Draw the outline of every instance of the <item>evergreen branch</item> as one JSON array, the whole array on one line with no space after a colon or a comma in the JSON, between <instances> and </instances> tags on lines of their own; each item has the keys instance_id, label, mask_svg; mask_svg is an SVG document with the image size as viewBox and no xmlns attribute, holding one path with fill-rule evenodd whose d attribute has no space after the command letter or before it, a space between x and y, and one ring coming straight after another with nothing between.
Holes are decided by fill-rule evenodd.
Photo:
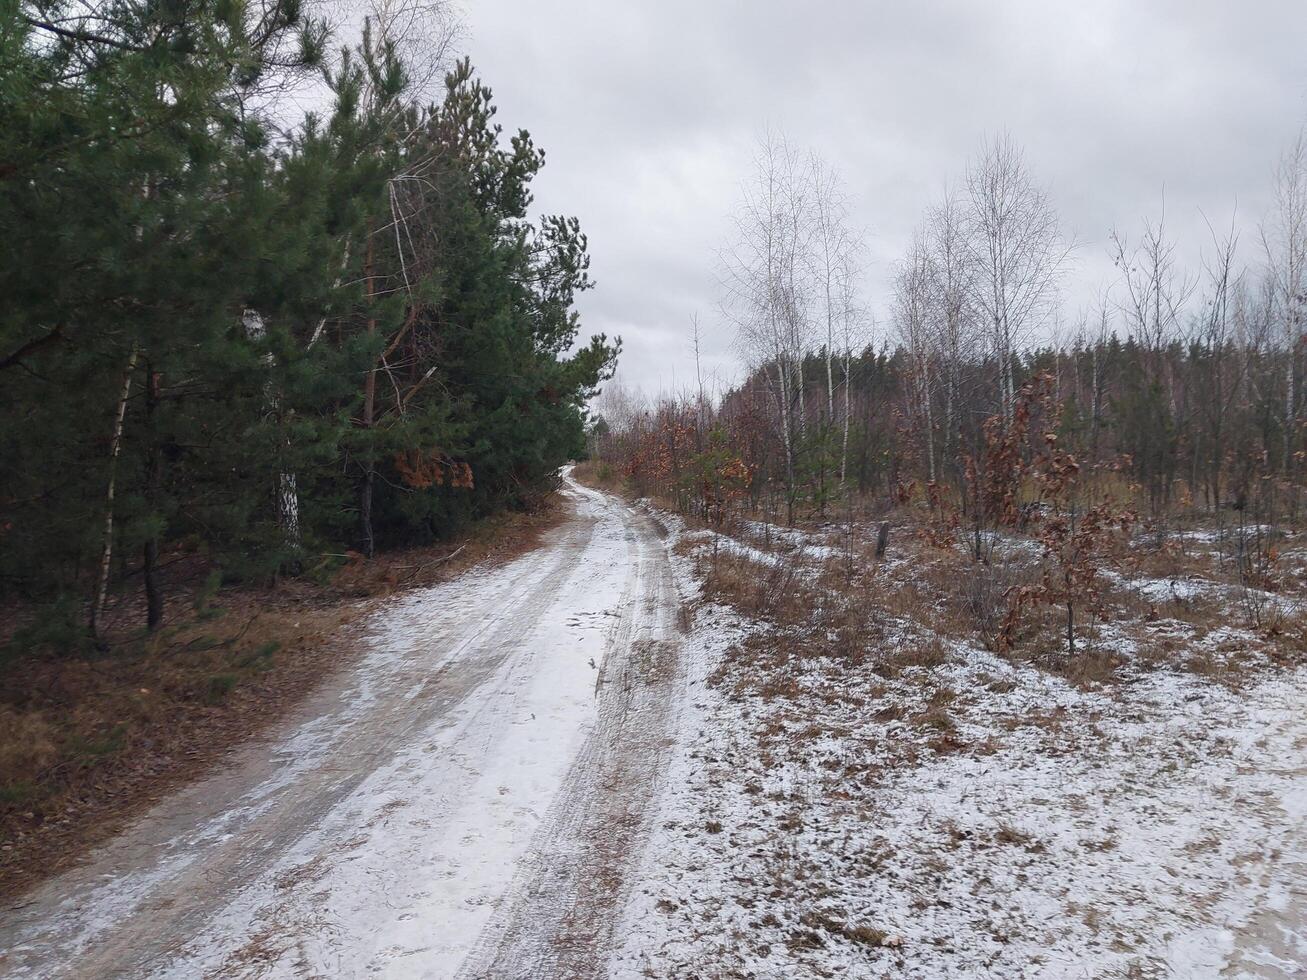
<instances>
[{"instance_id":1,"label":"evergreen branch","mask_svg":"<svg viewBox=\"0 0 1307 980\"><path fill-rule=\"evenodd\" d=\"M19 365L22 359L34 352L61 339L63 335L63 325L57 325L48 333L25 343L12 353L0 360L0 371L15 365Z\"/></svg>"},{"instance_id":2,"label":"evergreen branch","mask_svg":"<svg viewBox=\"0 0 1307 980\"><path fill-rule=\"evenodd\" d=\"M36 19L23 15L23 20L31 27L49 32L64 38L85 43L100 44L123 50L139 53L148 50L148 47L134 44L87 31L63 27L55 23Z\"/></svg>"}]
</instances>

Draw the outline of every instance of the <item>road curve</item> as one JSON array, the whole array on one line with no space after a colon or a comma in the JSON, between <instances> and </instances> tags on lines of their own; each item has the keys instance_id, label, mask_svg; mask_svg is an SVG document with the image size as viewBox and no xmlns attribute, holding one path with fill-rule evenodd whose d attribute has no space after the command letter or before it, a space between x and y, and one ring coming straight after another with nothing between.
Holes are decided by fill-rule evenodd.
<instances>
[{"instance_id":1,"label":"road curve","mask_svg":"<svg viewBox=\"0 0 1307 980\"><path fill-rule=\"evenodd\" d=\"M358 663L327 682L278 733L242 748L221 771L165 800L83 865L54 879L0 912L0 975L7 977L568 977L599 976L673 738L681 679L676 594L656 524L616 499L568 481L563 491L575 513L538 548L511 563L397 597L361 626L365 651Z\"/></svg>"}]
</instances>

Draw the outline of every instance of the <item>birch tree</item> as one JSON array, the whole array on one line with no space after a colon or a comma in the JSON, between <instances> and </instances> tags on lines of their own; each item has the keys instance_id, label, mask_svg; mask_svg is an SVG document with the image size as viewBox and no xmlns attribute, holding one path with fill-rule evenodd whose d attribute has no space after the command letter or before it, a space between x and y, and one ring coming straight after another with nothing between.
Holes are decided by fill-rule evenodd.
<instances>
[{"instance_id":1,"label":"birch tree","mask_svg":"<svg viewBox=\"0 0 1307 980\"><path fill-rule=\"evenodd\" d=\"M856 247L848 226L848 204L846 192L839 174L814 153L809 158L812 193L812 218L813 230L809 260L815 281L821 328L824 333L824 356L826 379L826 418L831 425L836 420L834 369L836 343L844 332L851 313L853 264L849 261Z\"/></svg>"},{"instance_id":2,"label":"birch tree","mask_svg":"<svg viewBox=\"0 0 1307 980\"><path fill-rule=\"evenodd\" d=\"M1015 394L1013 357L1034 329L1044 321L1055 301L1060 280L1069 264L1071 250L1061 232L1056 212L1027 166L1022 151L1008 133L1002 133L982 146L979 158L967 169L968 213L968 246L976 272L971 294L976 307L986 320L991 336L991 349L997 365L999 402L1004 417L1011 420Z\"/></svg>"},{"instance_id":3,"label":"birch tree","mask_svg":"<svg viewBox=\"0 0 1307 980\"><path fill-rule=\"evenodd\" d=\"M1295 383L1297 354L1303 339L1304 306L1307 302L1307 161L1307 130L1300 130L1294 142L1281 156L1274 174L1272 213L1260 230L1268 277L1273 286L1276 317L1280 328L1282 347L1285 353L1284 380L1283 468L1286 473L1292 469L1292 438L1298 415L1298 397Z\"/></svg>"},{"instance_id":4,"label":"birch tree","mask_svg":"<svg viewBox=\"0 0 1307 980\"><path fill-rule=\"evenodd\" d=\"M1111 233L1112 252L1119 278L1119 307L1127 330L1140 352L1121 398L1126 420L1124 438L1149 494L1150 506L1155 514L1170 495L1179 464L1179 428L1184 425L1173 363L1168 350L1172 342L1180 339L1185 309L1196 283L1180 269L1176 257L1176 245L1167 233L1165 205L1156 221L1145 219L1139 243L1132 245L1118 229Z\"/></svg>"},{"instance_id":5,"label":"birch tree","mask_svg":"<svg viewBox=\"0 0 1307 980\"><path fill-rule=\"evenodd\" d=\"M930 294L930 330L938 360L943 399L942 450L944 459L957 461L959 454L963 369L977 340L975 308L973 297L976 284L976 264L968 245L966 215L963 202L954 189L948 189L939 203L929 209L926 220L925 242Z\"/></svg>"},{"instance_id":6,"label":"birch tree","mask_svg":"<svg viewBox=\"0 0 1307 980\"><path fill-rule=\"evenodd\" d=\"M1222 498L1222 470L1228 446L1228 419L1240 386L1241 360L1236 354L1234 341L1239 300L1242 293L1244 272L1235 264L1239 238L1232 216L1230 228L1221 234L1209 225L1212 242L1211 252L1204 263L1205 295L1203 309L1197 323L1197 346L1204 359L1205 374L1198 402L1198 413L1202 423L1196 435L1206 440L1206 484L1209 503L1214 508L1220 507ZM1196 464L1200 447L1195 447L1194 456Z\"/></svg>"},{"instance_id":7,"label":"birch tree","mask_svg":"<svg viewBox=\"0 0 1307 980\"><path fill-rule=\"evenodd\" d=\"M933 393L931 329L931 262L921 229L915 232L907 257L903 261L895 277L894 325L908 361L911 414L920 433L927 466L927 478L934 483L936 476L936 461L932 405Z\"/></svg>"},{"instance_id":8,"label":"birch tree","mask_svg":"<svg viewBox=\"0 0 1307 980\"><path fill-rule=\"evenodd\" d=\"M792 521L796 490L795 469L796 444L805 427L803 413L803 360L810 334L810 299L804 274L810 235L808 181L800 157L781 136L767 133L758 145L752 178L743 186L741 200L733 217L734 239L721 254L723 310L737 328L737 342L746 360L766 372L783 449L788 516Z\"/></svg>"},{"instance_id":9,"label":"birch tree","mask_svg":"<svg viewBox=\"0 0 1307 980\"><path fill-rule=\"evenodd\" d=\"M814 153L809 157L812 191L812 233L810 256L820 321L819 328L824 331L823 351L826 380L826 425L833 432L838 424L841 434L839 473L841 486L845 480L849 426L849 367L852 355L851 347L858 310L859 261L862 257L861 241L849 226L849 203L846 189L840 174ZM842 368L843 405L837 410L835 367L837 360Z\"/></svg>"},{"instance_id":10,"label":"birch tree","mask_svg":"<svg viewBox=\"0 0 1307 980\"><path fill-rule=\"evenodd\" d=\"M1114 228L1111 234L1112 254L1125 294L1121 307L1129 330L1148 353L1157 381L1166 385L1171 409L1175 409L1174 379L1163 377L1165 360L1162 356L1165 347L1180 335L1185 307L1195 288L1196 281L1182 272L1177 263L1175 242L1167 236L1165 202L1156 223L1146 219L1140 241L1132 247L1124 234Z\"/></svg>"}]
</instances>

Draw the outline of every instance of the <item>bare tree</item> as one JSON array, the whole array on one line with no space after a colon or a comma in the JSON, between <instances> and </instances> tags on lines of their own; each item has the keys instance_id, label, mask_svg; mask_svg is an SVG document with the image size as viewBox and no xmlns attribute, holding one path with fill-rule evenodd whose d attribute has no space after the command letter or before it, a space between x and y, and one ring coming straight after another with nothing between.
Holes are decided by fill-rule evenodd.
<instances>
[{"instance_id":1,"label":"bare tree","mask_svg":"<svg viewBox=\"0 0 1307 980\"><path fill-rule=\"evenodd\" d=\"M916 230L907 256L902 263L895 278L894 325L908 359L911 411L920 432L927 463L928 478L933 482L936 478L936 471L932 404L934 387L932 373L932 282L930 258L922 231Z\"/></svg>"},{"instance_id":2,"label":"bare tree","mask_svg":"<svg viewBox=\"0 0 1307 980\"><path fill-rule=\"evenodd\" d=\"M1165 385L1172 414L1176 411L1175 383L1165 366L1170 362L1162 355L1166 346L1180 336L1183 311L1196 287L1196 280L1178 269L1175 243L1167 237L1165 200L1156 224L1145 218L1143 234L1138 244L1131 247L1126 237L1116 228L1111 233L1112 253L1125 293L1121 308L1130 331L1148 354L1148 366L1156 381Z\"/></svg>"},{"instance_id":3,"label":"bare tree","mask_svg":"<svg viewBox=\"0 0 1307 980\"><path fill-rule=\"evenodd\" d=\"M840 487L846 485L851 415L852 366L855 348L866 344L874 332L875 325L858 299L859 258L861 254L861 243L842 257L842 262L845 267L840 276L840 282L846 294L841 306L844 312L842 323L842 367L843 401L841 425Z\"/></svg>"},{"instance_id":4,"label":"bare tree","mask_svg":"<svg viewBox=\"0 0 1307 980\"><path fill-rule=\"evenodd\" d=\"M1206 439L1206 481L1209 503L1213 508L1220 507L1222 490L1221 473L1227 446L1227 418L1240 386L1241 359L1233 355L1237 304L1242 293L1243 271L1236 266L1238 238L1233 214L1229 229L1221 234L1208 223L1212 241L1212 252L1204 262L1206 286L1203 310L1197 324L1197 339L1201 350L1206 352L1207 374L1198 403L1202 425L1196 436ZM1193 454L1196 466L1200 448L1196 446Z\"/></svg>"},{"instance_id":5,"label":"bare tree","mask_svg":"<svg viewBox=\"0 0 1307 980\"><path fill-rule=\"evenodd\" d=\"M942 200L927 211L925 239L930 287L932 299L930 310L933 345L938 359L943 398L943 459L958 459L962 373L963 367L976 340L976 310L973 299L977 273L973 255L968 246L966 215L962 202L953 189L946 189Z\"/></svg>"},{"instance_id":6,"label":"bare tree","mask_svg":"<svg viewBox=\"0 0 1307 980\"><path fill-rule=\"evenodd\" d=\"M449 0L309 0L330 24L332 33L345 47L351 48L359 44L366 28L376 48L389 47L405 70L406 91L414 102L421 104L438 101L444 74L450 66L456 49L464 38L465 32L458 5Z\"/></svg>"},{"instance_id":7,"label":"bare tree","mask_svg":"<svg viewBox=\"0 0 1307 980\"><path fill-rule=\"evenodd\" d=\"M701 362L701 340L698 313L692 315L692 342L695 366L696 388L696 431L700 449L704 447L705 442L709 404L706 397Z\"/></svg>"},{"instance_id":8,"label":"bare tree","mask_svg":"<svg viewBox=\"0 0 1307 980\"><path fill-rule=\"evenodd\" d=\"M814 153L809 156L813 228L809 258L815 283L816 301L824 334L824 354L826 381L826 420L829 427L840 425L842 430L839 468L841 486L846 479L849 424L849 371L852 357L851 344L858 316L859 262L862 256L862 242L848 224L848 198L841 176ZM842 363L843 409L837 413L835 365L837 359Z\"/></svg>"},{"instance_id":9,"label":"bare tree","mask_svg":"<svg viewBox=\"0 0 1307 980\"><path fill-rule=\"evenodd\" d=\"M1104 362L1108 360L1109 340L1114 335L1113 316L1114 306L1109 294L1105 289L1099 296L1097 305L1091 317L1086 318L1086 345L1091 349L1090 406L1090 429L1088 449L1090 464L1097 464L1100 460L1099 455L1103 426L1108 374L1113 365Z\"/></svg>"},{"instance_id":10,"label":"bare tree","mask_svg":"<svg viewBox=\"0 0 1307 980\"><path fill-rule=\"evenodd\" d=\"M811 236L809 179L797 154L782 137L768 132L759 143L753 177L744 187L741 201L734 217L735 239L721 254L723 310L738 329L738 343L746 359L764 370L769 382L784 454L789 518L793 519L796 443L805 426L803 411L803 358L809 344L811 299L804 275Z\"/></svg>"},{"instance_id":11,"label":"bare tree","mask_svg":"<svg viewBox=\"0 0 1307 980\"><path fill-rule=\"evenodd\" d=\"M463 36L463 29L455 7L449 0L368 0L369 15L374 23L378 41L393 45L396 53L405 67L410 97L418 101L429 101L436 98L454 49Z\"/></svg>"},{"instance_id":12,"label":"bare tree","mask_svg":"<svg viewBox=\"0 0 1307 980\"><path fill-rule=\"evenodd\" d=\"M991 329L992 352L998 364L1000 404L1005 417L1011 419L1015 396L1012 358L1030 331L1041 323L1052 307L1061 277L1069 263L1071 248L1062 236L1056 212L1026 166L1023 153L1009 134L1002 133L982 146L980 158L967 169L966 180L969 197L968 245L977 271L971 296Z\"/></svg>"},{"instance_id":13,"label":"bare tree","mask_svg":"<svg viewBox=\"0 0 1307 980\"><path fill-rule=\"evenodd\" d=\"M809 156L813 228L809 260L816 283L817 302L824 331L827 408L827 420L833 424L835 417L834 370L835 346L852 311L852 285L850 278L855 270L851 258L856 246L847 224L848 206L847 198L840 175L815 154Z\"/></svg>"},{"instance_id":14,"label":"bare tree","mask_svg":"<svg viewBox=\"0 0 1307 980\"><path fill-rule=\"evenodd\" d=\"M1304 305L1307 301L1307 176L1307 131L1300 130L1294 142L1282 155L1274 173L1274 203L1271 218L1261 227L1261 238L1266 257L1267 272L1274 289L1275 313L1279 323L1286 358L1283 445L1283 467L1287 473L1292 465L1292 434L1298 416L1295 382L1296 355L1303 338Z\"/></svg>"}]
</instances>

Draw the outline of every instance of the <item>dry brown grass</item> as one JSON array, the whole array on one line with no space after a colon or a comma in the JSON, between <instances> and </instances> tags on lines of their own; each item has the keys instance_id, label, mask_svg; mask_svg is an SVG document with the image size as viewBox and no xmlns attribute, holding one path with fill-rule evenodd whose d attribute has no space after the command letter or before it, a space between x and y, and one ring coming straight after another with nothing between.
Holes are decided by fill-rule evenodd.
<instances>
[{"instance_id":1,"label":"dry brown grass","mask_svg":"<svg viewBox=\"0 0 1307 980\"><path fill-rule=\"evenodd\" d=\"M832 557L813 579L811 562L790 579L771 566L728 555L699 566L709 584L709 599L734 605L763 623L728 652L714 680L748 731L750 760L742 764L739 742L715 759L714 782L741 785L769 872L739 882L764 907L783 909L765 920L805 967L815 947L894 945L885 932L852 911L831 907L830 896L842 894L836 876L877 873L875 858L850 868L811 855L846 852L862 843L855 832L840 839L830 815L860 813L873 837L879 800L902 787L901 777L914 767L937 764L954 752L1014 765L1031 749L1051 757L1099 758L1119 735L1112 723L1135 696L1127 686L1151 670L1187 670L1225 684L1239 675L1239 646L1258 646L1247 662L1263 668L1270 643L1287 657L1295 645L1307 653L1307 628L1272 626L1256 633L1233 629L1220 643L1206 634L1231 619L1206 601L1149 603L1134 585L1104 576L1102 609L1088 602L1077 609L1076 653L1066 653L1065 609L1034 604L1023 617L1014 648L988 656L971 651L996 635L1016 589L1041 582L1038 550L1019 542L989 565L915 535L899 525L886 562L874 562L869 546L861 561ZM1025 865L1054 844L1038 826L1003 822L952 830L956 835L918 857L928 874L949 875L962 855L984 849L995 859ZM1120 569L1125 578L1179 574L1220 581L1214 558L1179 553ZM772 788L764 774L781 765L806 776L800 796ZM1068 700L1038 670L1103 696ZM1081 844L1089 852L1109 852L1118 845L1109 826ZM747 847L750 821L731 828L732 845ZM926 884L915 906L925 913L939 894ZM846 949L841 955L870 957L870 951Z\"/></svg>"},{"instance_id":2,"label":"dry brown grass","mask_svg":"<svg viewBox=\"0 0 1307 980\"><path fill-rule=\"evenodd\" d=\"M1062 654L1048 659L1045 667L1051 671L1060 674L1072 683L1083 688L1106 685L1119 679L1118 670L1125 660L1118 654L1109 650L1088 649L1072 654Z\"/></svg>"},{"instance_id":3,"label":"dry brown grass","mask_svg":"<svg viewBox=\"0 0 1307 980\"><path fill-rule=\"evenodd\" d=\"M1209 578L1220 572L1219 565L1212 553L1185 544L1182 540L1174 538L1165 539L1159 544L1153 544L1146 535L1144 540L1128 551L1123 557L1122 564L1129 574L1140 577L1184 579L1191 578Z\"/></svg>"},{"instance_id":4,"label":"dry brown grass","mask_svg":"<svg viewBox=\"0 0 1307 980\"><path fill-rule=\"evenodd\" d=\"M905 671L914 669L930 670L956 661L956 656L949 650L938 636L929 635L924 638L903 643L894 649L885 651L877 658L873 668L877 674L888 679L896 678Z\"/></svg>"},{"instance_id":5,"label":"dry brown grass","mask_svg":"<svg viewBox=\"0 0 1307 980\"><path fill-rule=\"evenodd\" d=\"M802 581L794 564L786 562L764 565L737 554L724 551L701 558L699 570L704 580L704 598L733 606L745 615L785 626L794 626L809 623L816 608L821 608L822 596Z\"/></svg>"},{"instance_id":6,"label":"dry brown grass","mask_svg":"<svg viewBox=\"0 0 1307 980\"><path fill-rule=\"evenodd\" d=\"M1171 535L1155 548L1149 540L1119 541L1113 561L1125 582L1104 574L1095 580L1095 594L1078 603L1075 654L1066 653L1065 610L1056 604L1023 606L1010 646L999 644L999 632L1020 589L1040 584L1040 563L1015 543L986 565L949 542L913 532L920 516L907 509L898 515L887 562L873 560L871 539L854 543L867 553L851 561L844 555L819 565L815 580L798 573L798 565L782 557L772 566L724 552L709 560L700 552L700 570L708 581L708 596L782 628L771 644L786 644L808 656L834 657L851 665L864 665L889 681L918 666L925 672L951 661L950 641L979 645L1002 654L1013 663L1034 666L1085 688L1107 687L1128 677L1127 663L1153 669L1182 669L1231 685L1239 678L1239 657L1192 652L1206 633L1232 624L1255 629L1258 655L1291 664L1307 658L1307 630L1299 617L1264 614L1250 617L1237 603L1238 588L1230 582L1218 552ZM1151 600L1128 581L1139 577L1213 583L1210 591ZM1138 653L1127 656L1116 650L1116 639L1132 641ZM767 661L782 664L786 657L773 650ZM768 684L769 697L784 696L775 684ZM1174 622L1170 635L1155 628ZM872 536L875 525L869 522L862 530ZM1111 626L1111 640L1099 627ZM890 635L896 647L885 646Z\"/></svg>"},{"instance_id":7,"label":"dry brown grass","mask_svg":"<svg viewBox=\"0 0 1307 980\"><path fill-rule=\"evenodd\" d=\"M950 712L943 705L933 705L914 716L912 720L919 726L933 729L942 733L951 733L956 731L957 724Z\"/></svg>"},{"instance_id":8,"label":"dry brown grass","mask_svg":"<svg viewBox=\"0 0 1307 980\"><path fill-rule=\"evenodd\" d=\"M0 708L0 772L10 774L11 786L9 795L16 796L34 785L40 773L53 764L59 755L55 730L39 712L20 713L7 706Z\"/></svg>"},{"instance_id":9,"label":"dry brown grass","mask_svg":"<svg viewBox=\"0 0 1307 980\"><path fill-rule=\"evenodd\" d=\"M1007 822L1001 822L993 834L993 841L1003 845L1021 847L1027 849L1037 847L1037 843L1031 835L1019 829Z\"/></svg>"}]
</instances>

